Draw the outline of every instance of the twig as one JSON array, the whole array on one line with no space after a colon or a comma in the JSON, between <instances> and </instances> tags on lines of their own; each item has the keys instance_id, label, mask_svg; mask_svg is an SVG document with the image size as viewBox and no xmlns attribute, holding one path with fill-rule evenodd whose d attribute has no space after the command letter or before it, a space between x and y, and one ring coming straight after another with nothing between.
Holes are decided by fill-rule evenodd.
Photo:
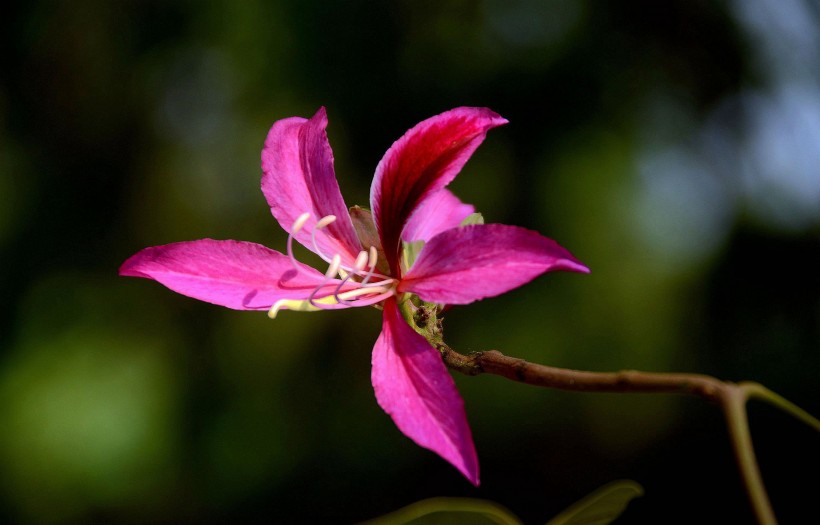
<instances>
[{"instance_id":1,"label":"twig","mask_svg":"<svg viewBox=\"0 0 820 525\"><path fill-rule=\"evenodd\" d=\"M710 376L696 374L654 373L629 370L612 373L601 373L549 367L506 356L494 350L463 355L440 343L438 347L447 366L471 376L485 373L497 375L513 380L540 387L580 392L640 393L679 393L696 395L719 404L725 413L732 446L749 499L760 525L773 525L777 524L756 460L749 430L745 407L749 394L745 383L740 385L722 381Z\"/></svg>"},{"instance_id":2,"label":"twig","mask_svg":"<svg viewBox=\"0 0 820 525\"><path fill-rule=\"evenodd\" d=\"M551 367L507 356L495 350L462 354L454 350L443 342L441 324L436 309L423 305L406 316L411 318L417 329L439 350L446 365L450 368L471 376L487 373L539 387L581 392L636 393L668 393L697 395L718 404L725 414L731 443L750 502L759 525L777 525L755 456L747 419L746 404L751 397L767 402L820 431L820 421L798 407L759 384L751 382L735 383L720 380L709 375L678 373L657 373L629 370L617 372L593 372Z\"/></svg>"}]
</instances>

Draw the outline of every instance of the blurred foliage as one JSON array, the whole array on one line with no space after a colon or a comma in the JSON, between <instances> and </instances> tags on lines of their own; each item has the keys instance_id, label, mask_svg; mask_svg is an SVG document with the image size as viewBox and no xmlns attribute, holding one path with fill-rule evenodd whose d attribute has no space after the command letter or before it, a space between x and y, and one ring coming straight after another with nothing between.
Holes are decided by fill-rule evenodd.
<instances>
[{"instance_id":1,"label":"blurred foliage","mask_svg":"<svg viewBox=\"0 0 820 525\"><path fill-rule=\"evenodd\" d=\"M643 488L635 482L630 480L620 480L609 483L578 501L547 523L547 525L607 525L619 517L624 511L632 500L643 495Z\"/></svg>"},{"instance_id":2,"label":"blurred foliage","mask_svg":"<svg viewBox=\"0 0 820 525\"><path fill-rule=\"evenodd\" d=\"M464 524L491 525L522 525L517 517L504 508L492 502L481 500L465 498L432 498L409 505L390 514L362 523L361 525L454 525Z\"/></svg>"},{"instance_id":3,"label":"blurred foliage","mask_svg":"<svg viewBox=\"0 0 820 525\"><path fill-rule=\"evenodd\" d=\"M589 276L554 274L498 298L451 310L445 324L449 344L462 351L495 348L536 362L595 370L635 368L700 372L761 382L815 414L820 413L816 373L820 364L820 148L820 12L807 0L629 2L558 0L333 1L45 0L4 3L0 10L0 423L0 523L356 522L433 496L475 497L502 503L527 523L543 521L609 479L629 477L644 485L648 495L629 507L620 523L679 523L751 520L719 412L699 401L660 396L583 395L541 391L489 377L458 377L480 455L483 485L475 490L443 461L405 439L375 404L369 381L369 353L380 327L373 311L285 314L272 323L263 313L232 312L178 296L151 282L116 277L118 264L144 246L205 237L245 239L281 249L286 241L259 192L259 149L272 122L327 106L339 182L349 205L366 204L372 171L391 142L420 120L458 105L489 106L511 122L492 132L451 188L492 222L519 224L555 238L593 269ZM798 521L818 490L817 480L800 483L794 469L808 473L820 467L815 435L771 410L751 411L760 464L782 522Z\"/></svg>"},{"instance_id":4,"label":"blurred foliage","mask_svg":"<svg viewBox=\"0 0 820 525\"><path fill-rule=\"evenodd\" d=\"M424 525L491 524L502 525L521 525L521 521L508 510L492 502L467 498L431 498L413 504L381 517L366 522L361 525L403 525L407 524ZM578 501L549 521L546 525L607 525L616 519L623 513L630 501L643 495L643 488L632 480L620 480L609 483Z\"/></svg>"}]
</instances>

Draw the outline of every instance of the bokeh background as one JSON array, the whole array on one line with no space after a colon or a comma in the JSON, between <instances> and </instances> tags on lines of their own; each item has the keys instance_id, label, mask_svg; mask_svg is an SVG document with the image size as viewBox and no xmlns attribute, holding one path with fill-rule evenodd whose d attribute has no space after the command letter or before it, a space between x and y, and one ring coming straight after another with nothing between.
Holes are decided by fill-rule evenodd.
<instances>
[{"instance_id":1,"label":"bokeh background","mask_svg":"<svg viewBox=\"0 0 820 525\"><path fill-rule=\"evenodd\" d=\"M521 225L555 238L591 267L592 275L551 274L502 297L451 310L446 321L447 341L464 352L492 348L545 364L595 370L689 371L760 382L820 415L820 58L820 7L808 0L621 2L561 0L319 1L79 1L4 2L0 23L0 523L353 523L431 496L465 496L496 500L530 523L541 523L605 482L634 478L647 490L617 523L744 523L752 520L718 409L698 399L669 396L577 394L540 390L493 377L457 377L480 454L483 484L476 490L446 463L404 438L375 403L369 379L370 352L381 324L372 308L266 318L264 313L234 312L176 295L153 282L117 277L118 264L144 246L205 237L244 239L283 249L285 240L259 190L259 152L268 128L277 119L327 108L339 182L348 204L366 204L373 169L393 140L422 119L459 105L489 106L511 122L492 132L451 188L491 221ZM818 436L773 409L751 405L752 430L773 504L783 523L799 523L817 511Z\"/></svg>"}]
</instances>

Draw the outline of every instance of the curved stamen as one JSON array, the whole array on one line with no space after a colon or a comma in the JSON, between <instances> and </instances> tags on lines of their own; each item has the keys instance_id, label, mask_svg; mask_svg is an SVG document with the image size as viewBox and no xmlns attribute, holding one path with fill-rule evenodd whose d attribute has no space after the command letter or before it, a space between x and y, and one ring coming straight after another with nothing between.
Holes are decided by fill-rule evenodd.
<instances>
[{"instance_id":1,"label":"curved stamen","mask_svg":"<svg viewBox=\"0 0 820 525\"><path fill-rule=\"evenodd\" d=\"M343 302L339 297L339 293L343 286L354 276L358 276L363 271L368 259L368 253L362 250L358 255L352 268L350 273L347 274L334 291L333 295L337 302L341 303Z\"/></svg>"},{"instance_id":2,"label":"curved stamen","mask_svg":"<svg viewBox=\"0 0 820 525\"><path fill-rule=\"evenodd\" d=\"M316 239L316 232L326 227L332 223L338 218L334 215L327 215L316 222L311 231L311 243L313 250L321 259L330 264L332 259L321 250ZM387 278L389 277L375 271L375 265L378 259L378 253L374 247L370 247L370 252L369 265L371 268L370 275L374 275L382 278ZM311 214L307 212L300 216L294 224L293 236L302 228ZM353 267L342 264L338 267L346 272L359 276L364 267L356 271L355 262Z\"/></svg>"},{"instance_id":3,"label":"curved stamen","mask_svg":"<svg viewBox=\"0 0 820 525\"><path fill-rule=\"evenodd\" d=\"M333 258L329 267L325 274L326 279L334 279L338 273L340 268L341 262L341 256L337 253Z\"/></svg>"},{"instance_id":4,"label":"curved stamen","mask_svg":"<svg viewBox=\"0 0 820 525\"><path fill-rule=\"evenodd\" d=\"M336 220L336 216L334 215L328 215L318 220L314 228L317 229L321 229L327 226L332 223Z\"/></svg>"},{"instance_id":5,"label":"curved stamen","mask_svg":"<svg viewBox=\"0 0 820 525\"><path fill-rule=\"evenodd\" d=\"M287 254L294 268L305 275L317 277L305 269L297 260L293 252L293 241L295 236L304 226L311 214L307 212L299 216L294 222L287 241ZM326 262L330 264L332 262L332 258L327 257L318 247L315 237L315 231L325 227L334 221L337 217L330 215L319 220L313 228L311 235L311 241L315 252ZM354 272L354 270L340 263L339 268L347 273Z\"/></svg>"},{"instance_id":6,"label":"curved stamen","mask_svg":"<svg viewBox=\"0 0 820 525\"><path fill-rule=\"evenodd\" d=\"M368 264L370 268L366 275L363 279L361 283L363 286L367 284L370 278L373 276L378 258L378 253L377 249L372 245L369 249L369 257Z\"/></svg>"},{"instance_id":7,"label":"curved stamen","mask_svg":"<svg viewBox=\"0 0 820 525\"><path fill-rule=\"evenodd\" d=\"M334 255L329 267L324 276L322 283L315 288L308 298L308 302L315 307L320 307L315 301L316 294L330 281L336 278L339 270L341 259L340 254Z\"/></svg>"},{"instance_id":8,"label":"curved stamen","mask_svg":"<svg viewBox=\"0 0 820 525\"><path fill-rule=\"evenodd\" d=\"M310 217L311 214L309 212L305 212L298 217L294 222L292 228L292 234L294 235L298 233L302 228L306 222Z\"/></svg>"},{"instance_id":9,"label":"curved stamen","mask_svg":"<svg viewBox=\"0 0 820 525\"><path fill-rule=\"evenodd\" d=\"M364 270L367 264L368 260L368 253L365 251L361 251L358 255L355 262L353 267L354 271L353 273L357 274Z\"/></svg>"},{"instance_id":10,"label":"curved stamen","mask_svg":"<svg viewBox=\"0 0 820 525\"><path fill-rule=\"evenodd\" d=\"M384 292L380 294L362 299L355 302L355 306L367 306L379 303L392 296L396 294L395 290L391 287Z\"/></svg>"},{"instance_id":11,"label":"curved stamen","mask_svg":"<svg viewBox=\"0 0 820 525\"><path fill-rule=\"evenodd\" d=\"M294 222L291 231L288 236L287 245L287 253L290 260L295 269L303 274L312 277L316 276L304 268L296 259L293 253L293 241L294 237L303 227L306 222L310 217L311 214L306 212L299 216Z\"/></svg>"},{"instance_id":12,"label":"curved stamen","mask_svg":"<svg viewBox=\"0 0 820 525\"><path fill-rule=\"evenodd\" d=\"M331 259L322 252L318 246L316 239L316 232L321 229L327 226L336 220L336 215L329 215L320 219L314 226L311 232L311 242L315 253L321 257L326 263L331 263Z\"/></svg>"},{"instance_id":13,"label":"curved stamen","mask_svg":"<svg viewBox=\"0 0 820 525\"><path fill-rule=\"evenodd\" d=\"M368 283L362 287L367 288L376 288L385 286L398 281L391 278L386 278L386 279L369 283Z\"/></svg>"},{"instance_id":14,"label":"curved stamen","mask_svg":"<svg viewBox=\"0 0 820 525\"><path fill-rule=\"evenodd\" d=\"M395 293L394 287L382 286L383 287L371 288L358 288L339 294L339 298L343 301L347 301L362 296L366 296L374 294L381 294L389 292L391 294ZM356 305L362 304L361 301L369 300L367 299L356 300Z\"/></svg>"},{"instance_id":15,"label":"curved stamen","mask_svg":"<svg viewBox=\"0 0 820 525\"><path fill-rule=\"evenodd\" d=\"M314 295L322 286L317 288L308 300L296 300L282 299L275 302L269 310L268 315L271 319L275 318L280 310L284 309L300 311L314 311L338 309L354 306L367 306L377 304L392 296L396 295L395 280L391 280L391 286L372 286L352 289L337 295L329 295L316 299Z\"/></svg>"},{"instance_id":16,"label":"curved stamen","mask_svg":"<svg viewBox=\"0 0 820 525\"><path fill-rule=\"evenodd\" d=\"M315 253L330 265L322 277L311 272L301 263L296 260L293 251L293 240L311 217L311 213L307 212L300 215L293 223L287 242L287 255L296 270L314 279L321 281L313 290L306 300L293 300L283 299L276 302L270 309L268 315L273 319L280 309L297 309L301 311L311 311L344 308L354 306L364 306L376 304L396 294L397 280L376 271L378 260L378 250L372 246L366 251L360 251L351 267L342 264L341 255L337 253L330 258L322 252L317 243L316 231L325 228L336 220L336 216L330 215L323 217L313 225L310 236L312 246ZM318 294L334 284L330 281L338 281L332 292L317 299ZM351 289L341 292L347 284ZM370 282L374 277L380 280ZM361 278L358 282L353 278Z\"/></svg>"}]
</instances>

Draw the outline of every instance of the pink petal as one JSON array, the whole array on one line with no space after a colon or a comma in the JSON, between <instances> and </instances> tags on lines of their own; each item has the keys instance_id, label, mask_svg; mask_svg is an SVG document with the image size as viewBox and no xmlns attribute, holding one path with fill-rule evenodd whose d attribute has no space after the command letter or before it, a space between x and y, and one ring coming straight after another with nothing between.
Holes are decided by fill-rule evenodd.
<instances>
[{"instance_id":1,"label":"pink petal","mask_svg":"<svg viewBox=\"0 0 820 525\"><path fill-rule=\"evenodd\" d=\"M414 293L426 301L442 304L465 304L487 297L495 296L527 283L544 272L559 270L585 272L590 271L565 249L552 240L530 230L508 225L491 224L467 226L446 231L433 238L424 246L415 263L399 285L398 291Z\"/></svg>"},{"instance_id":2,"label":"pink petal","mask_svg":"<svg viewBox=\"0 0 820 525\"><path fill-rule=\"evenodd\" d=\"M278 299L306 299L316 287L322 284L324 275L309 267L303 266L304 273L295 270L291 260L286 256L256 243L228 240L203 239L146 248L129 258L119 269L120 275L154 279L174 291L193 298L238 310L256 310L269 309ZM335 288L335 284L325 287L319 297L331 294Z\"/></svg>"},{"instance_id":3,"label":"pink petal","mask_svg":"<svg viewBox=\"0 0 820 525\"><path fill-rule=\"evenodd\" d=\"M425 242L437 234L448 229L458 227L465 218L476 211L474 206L463 203L447 189L441 189L423 201L409 219L404 228L401 239L408 242L421 240Z\"/></svg>"},{"instance_id":4,"label":"pink petal","mask_svg":"<svg viewBox=\"0 0 820 525\"><path fill-rule=\"evenodd\" d=\"M329 258L338 253L346 265L351 266L361 248L335 177L332 151L325 131L328 122L325 110L322 106L310 120L294 117L277 121L269 131L262 153L262 165L263 173L261 187L272 213L284 230L291 233L293 222L306 211L312 215L295 238L310 250L316 251L311 242L311 231L318 220L327 215L336 215L336 221L323 229L316 231L316 240L319 249Z\"/></svg>"},{"instance_id":5,"label":"pink petal","mask_svg":"<svg viewBox=\"0 0 820 525\"><path fill-rule=\"evenodd\" d=\"M401 431L419 445L435 452L454 466L476 486L479 482L477 457L464 410L463 402L438 352L420 335L410 327L399 312L394 298L385 301L383 328L374 348L372 359L372 381L378 403L391 417Z\"/></svg>"},{"instance_id":6,"label":"pink petal","mask_svg":"<svg viewBox=\"0 0 820 525\"><path fill-rule=\"evenodd\" d=\"M377 167L370 194L371 206L384 249L394 275L399 276L398 256L400 236L405 224L422 201L432 193L443 188L452 181L475 150L480 145L489 129L506 123L507 121L489 109L461 107L446 112L419 123L391 146Z\"/></svg>"}]
</instances>

